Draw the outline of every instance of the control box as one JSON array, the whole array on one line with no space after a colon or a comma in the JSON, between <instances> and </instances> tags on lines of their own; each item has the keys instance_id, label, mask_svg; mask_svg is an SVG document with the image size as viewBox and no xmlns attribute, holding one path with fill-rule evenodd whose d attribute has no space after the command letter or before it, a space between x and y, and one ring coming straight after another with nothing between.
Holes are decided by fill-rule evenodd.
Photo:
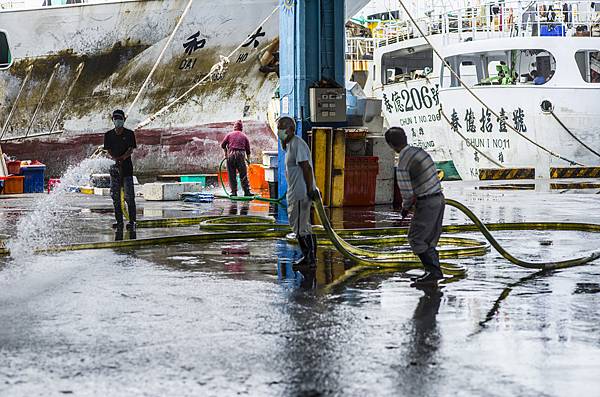
<instances>
[{"instance_id":1,"label":"control box","mask_svg":"<svg viewBox=\"0 0 600 397\"><path fill-rule=\"evenodd\" d=\"M312 123L327 123L346 122L346 92L345 88L309 88L310 104L310 114Z\"/></svg>"}]
</instances>

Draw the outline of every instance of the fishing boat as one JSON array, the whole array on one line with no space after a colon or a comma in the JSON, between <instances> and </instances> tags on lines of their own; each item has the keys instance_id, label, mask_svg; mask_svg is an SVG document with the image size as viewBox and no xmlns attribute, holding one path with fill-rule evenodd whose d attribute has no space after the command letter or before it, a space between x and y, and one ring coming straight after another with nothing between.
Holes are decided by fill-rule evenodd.
<instances>
[{"instance_id":1,"label":"fishing boat","mask_svg":"<svg viewBox=\"0 0 600 397\"><path fill-rule=\"evenodd\" d=\"M587 1L541 1L521 2L501 1L447 10L415 17L416 26L401 12L398 20L379 24L373 31L373 63L370 73L374 95L382 99L387 124L406 128L412 143L429 151L439 165L455 168L462 179L479 179L483 170L509 170L541 178L550 177L551 170L573 167L597 167L600 163L600 50L600 3Z\"/></svg>"},{"instance_id":2,"label":"fishing boat","mask_svg":"<svg viewBox=\"0 0 600 397\"><path fill-rule=\"evenodd\" d=\"M188 0L99 0L77 1L41 0L32 7L27 1L6 1L0 4L0 27L7 31L13 45L14 63L8 71L0 72L0 141L5 152L20 158L36 158L46 163L53 174L58 174L68 166L90 155L102 142L104 132L111 128L110 114L116 107L128 111L127 127L136 129L138 148L134 155L137 174L213 172L223 155L218 143L238 118L243 120L257 159L261 157L261 151L276 149L276 138L267 122L267 108L278 83L277 67L279 0L195 0L179 26L177 22L185 11ZM348 0L347 15L352 15L369 1L365 0ZM156 70L145 84L155 65Z\"/></svg>"}]
</instances>

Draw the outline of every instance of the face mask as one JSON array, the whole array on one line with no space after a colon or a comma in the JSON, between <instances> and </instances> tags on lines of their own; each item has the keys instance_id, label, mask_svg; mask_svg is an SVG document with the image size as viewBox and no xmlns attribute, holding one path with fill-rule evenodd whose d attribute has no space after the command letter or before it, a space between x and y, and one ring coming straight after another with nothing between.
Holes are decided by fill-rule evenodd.
<instances>
[{"instance_id":1,"label":"face mask","mask_svg":"<svg viewBox=\"0 0 600 397\"><path fill-rule=\"evenodd\" d=\"M284 129L279 129L277 133L279 140L281 140L283 143L287 138L287 131Z\"/></svg>"},{"instance_id":2,"label":"face mask","mask_svg":"<svg viewBox=\"0 0 600 397\"><path fill-rule=\"evenodd\" d=\"M113 122L116 128L121 128L125 125L124 124L125 121L121 119L114 119Z\"/></svg>"}]
</instances>

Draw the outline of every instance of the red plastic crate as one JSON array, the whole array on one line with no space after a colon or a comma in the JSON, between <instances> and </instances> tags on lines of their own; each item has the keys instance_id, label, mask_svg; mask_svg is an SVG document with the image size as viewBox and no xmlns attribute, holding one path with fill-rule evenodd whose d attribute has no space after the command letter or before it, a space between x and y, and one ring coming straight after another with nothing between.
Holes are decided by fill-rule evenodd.
<instances>
[{"instance_id":1,"label":"red plastic crate","mask_svg":"<svg viewBox=\"0 0 600 397\"><path fill-rule=\"evenodd\" d=\"M7 162L6 162L8 173L9 174L16 175L20 175L21 161L9 161Z\"/></svg>"},{"instance_id":2,"label":"red plastic crate","mask_svg":"<svg viewBox=\"0 0 600 397\"><path fill-rule=\"evenodd\" d=\"M371 206L375 205L377 178L379 168L378 157L368 157L362 156L360 157L345 157L345 163L344 200L344 206Z\"/></svg>"}]
</instances>

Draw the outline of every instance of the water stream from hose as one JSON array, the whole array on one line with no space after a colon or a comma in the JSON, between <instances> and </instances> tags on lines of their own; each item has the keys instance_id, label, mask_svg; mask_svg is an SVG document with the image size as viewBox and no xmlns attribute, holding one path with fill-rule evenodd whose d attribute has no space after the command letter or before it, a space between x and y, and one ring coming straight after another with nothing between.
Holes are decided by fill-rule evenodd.
<instances>
[{"instance_id":1,"label":"water stream from hose","mask_svg":"<svg viewBox=\"0 0 600 397\"><path fill-rule=\"evenodd\" d=\"M37 249L43 248L48 246L72 241L72 235L77 232L69 226L72 218L67 215L74 210L71 206L74 188L89 185L91 175L97 173L107 173L112 161L106 158L96 158L94 159L86 159L74 166L70 167L60 179L61 183L49 194L41 194L36 198L31 211L26 213L16 224L16 234L7 241L6 247L10 249L12 260L21 261L31 255Z\"/></svg>"}]
</instances>

